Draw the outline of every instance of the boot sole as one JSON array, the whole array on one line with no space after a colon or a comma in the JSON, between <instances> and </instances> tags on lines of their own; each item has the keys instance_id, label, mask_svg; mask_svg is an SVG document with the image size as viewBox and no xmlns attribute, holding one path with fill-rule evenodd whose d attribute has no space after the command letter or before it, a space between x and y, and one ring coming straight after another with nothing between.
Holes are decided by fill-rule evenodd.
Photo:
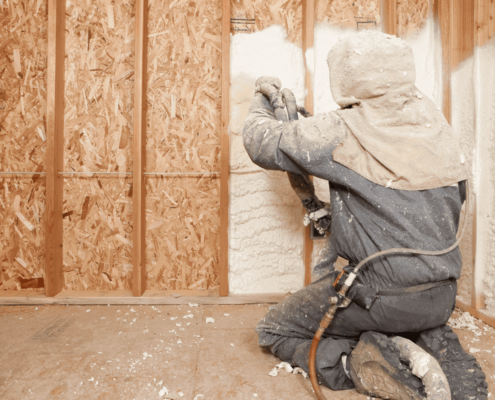
<instances>
[{"instance_id":1,"label":"boot sole","mask_svg":"<svg viewBox=\"0 0 495 400\"><path fill-rule=\"evenodd\" d=\"M420 379L415 376L400 362L399 355L399 351L386 335L375 332L366 332L361 335L359 343L349 356L348 360L352 380L355 385L358 392L369 396L393 400L420 400L426 397L423 384Z\"/></svg>"}]
</instances>

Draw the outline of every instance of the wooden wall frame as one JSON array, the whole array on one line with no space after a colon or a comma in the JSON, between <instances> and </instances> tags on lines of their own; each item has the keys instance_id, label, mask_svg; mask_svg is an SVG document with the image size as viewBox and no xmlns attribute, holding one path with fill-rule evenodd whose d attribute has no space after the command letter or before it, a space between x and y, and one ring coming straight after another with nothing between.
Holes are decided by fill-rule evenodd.
<instances>
[{"instance_id":1,"label":"wooden wall frame","mask_svg":"<svg viewBox=\"0 0 495 400\"><path fill-rule=\"evenodd\" d=\"M220 161L220 248L220 288L219 292L220 296L229 296L229 290L228 274L229 270L229 237L228 233L229 221L229 207L230 149L229 131L230 111L230 0L222 0L222 36L221 40L222 58L221 64L222 68L221 74L221 138Z\"/></svg>"},{"instance_id":2,"label":"wooden wall frame","mask_svg":"<svg viewBox=\"0 0 495 400\"><path fill-rule=\"evenodd\" d=\"M145 205L146 193L144 174L146 162L146 132L147 122L146 118L147 104L147 58L148 28L148 0L136 0L135 7L136 12L135 19L135 57L134 88L133 165L133 271L133 285L132 292L133 296L141 296L146 289L146 209Z\"/></svg>"},{"instance_id":3,"label":"wooden wall frame","mask_svg":"<svg viewBox=\"0 0 495 400\"><path fill-rule=\"evenodd\" d=\"M64 131L65 66L65 18L66 4L65 0L48 0L48 30L47 35L48 39L47 54L47 101L46 124L46 197L45 220L45 257L46 261L45 274L45 291L47 297L53 297L62 291L64 287L63 262L63 177L58 173L63 171Z\"/></svg>"},{"instance_id":4,"label":"wooden wall frame","mask_svg":"<svg viewBox=\"0 0 495 400\"><path fill-rule=\"evenodd\" d=\"M304 0L302 6L303 7L302 14L302 46L303 58L305 61L305 88L306 90L305 105L306 110L313 114L314 108L313 88L311 78L311 74L307 66L306 54L307 50L314 47L315 4L315 0ZM313 241L310 236L311 230L311 224L304 229L304 265L305 269L304 278L304 285L306 286L311 283L313 249Z\"/></svg>"},{"instance_id":5,"label":"wooden wall frame","mask_svg":"<svg viewBox=\"0 0 495 400\"><path fill-rule=\"evenodd\" d=\"M218 294L211 291L146 291L145 243L145 182L144 178L146 147L147 59L148 0L136 0L134 96L133 191L133 291L97 292L62 292L64 286L63 263L63 180L64 125L65 71L65 28L66 0L48 0L47 99L46 128L46 164L45 255L46 259L45 282L45 295L41 296L39 292L19 293L8 292L0 294L0 304L107 304L112 297L119 304L125 304L127 298L135 304L180 304L190 298L204 296L210 304L237 304L267 301L269 295L250 297L240 301L241 296L229 296L228 270L229 266L229 166L230 52L230 0L221 0L222 14L222 30L221 45L222 51L221 128L220 239L220 286ZM443 111L447 119L451 121L452 110L451 93L451 77L453 69L473 53L475 47L485 44L495 33L495 5L493 0L475 0L471 2L460 0L430 0L437 30L440 34L442 43L443 83ZM480 270L476 269L475 255L476 245L476 213L473 217L473 282L470 303L457 302L458 306L494 327L494 319L485 313L479 278ZM315 0L302 0L303 22L303 56L314 44ZM381 11L383 30L390 34L397 34L397 0L381 0ZM305 285L310 282L313 244L306 229L304 243ZM305 107L313 113L313 91L310 72L306 68L305 85L307 92ZM221 301L213 299L219 295L230 297Z\"/></svg>"}]
</instances>

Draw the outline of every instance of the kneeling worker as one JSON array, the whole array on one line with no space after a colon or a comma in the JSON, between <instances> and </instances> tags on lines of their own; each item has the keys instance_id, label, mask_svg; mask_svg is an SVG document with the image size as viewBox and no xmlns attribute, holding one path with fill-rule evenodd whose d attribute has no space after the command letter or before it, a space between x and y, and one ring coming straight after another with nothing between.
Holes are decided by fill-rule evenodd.
<instances>
[{"instance_id":1,"label":"kneeling worker","mask_svg":"<svg viewBox=\"0 0 495 400\"><path fill-rule=\"evenodd\" d=\"M329 181L331 204L331 231L322 262L315 267L313 283L271 308L256 328L260 345L285 361L301 367L308 373L308 357L312 339L328 306L328 297L333 296L358 263L374 253L391 248L407 248L436 251L446 249L456 242L462 203L465 199L468 170L457 139L438 107L416 88L413 51L403 40L377 32L365 31L340 41L328 54L331 92L339 110L299 120L281 122L276 119L274 105L260 91L260 85L271 85L276 92L281 86L278 78L260 78L243 131L244 145L253 162L266 169L281 170L301 176L312 175ZM332 322L323 335L316 356L316 370L319 382L334 390L357 388L362 393L377 397L396 399L418 399L426 397L422 381L400 362L398 350L389 338L393 334L409 338L437 359L449 382L453 400L486 399L488 394L484 375L474 357L463 350L455 334L446 324L455 306L457 283L461 273L461 253L458 247L446 254L435 256L408 254L393 254L375 258L361 268L347 295L353 300L348 307L338 309ZM382 367L375 370L375 384L367 384L361 375L370 361ZM350 262L342 275L333 268L338 255ZM322 204L316 198L308 199L302 203ZM363 356L362 345L367 349L368 359ZM381 388L376 382L387 382Z\"/></svg>"}]
</instances>

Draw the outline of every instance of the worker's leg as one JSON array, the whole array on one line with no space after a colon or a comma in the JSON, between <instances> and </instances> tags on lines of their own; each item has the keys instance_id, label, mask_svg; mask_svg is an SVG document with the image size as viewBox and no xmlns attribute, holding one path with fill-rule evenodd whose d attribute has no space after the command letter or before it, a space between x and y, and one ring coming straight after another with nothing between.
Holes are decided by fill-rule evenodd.
<instances>
[{"instance_id":1,"label":"worker's leg","mask_svg":"<svg viewBox=\"0 0 495 400\"><path fill-rule=\"evenodd\" d=\"M271 307L267 314L259 323L256 329L259 337L260 346L270 351L282 360L301 367L307 372L309 371L308 364L309 351L312 339L324 314L328 308L328 296L335 294L332 284L339 272L336 271L292 295L279 304ZM350 353L358 338L335 338L327 337L322 339L318 348L316 369L321 383L335 390L351 389L355 386L345 373L341 360L342 356Z\"/></svg>"},{"instance_id":2,"label":"worker's leg","mask_svg":"<svg viewBox=\"0 0 495 400\"><path fill-rule=\"evenodd\" d=\"M369 311L353 302L346 308L338 310L330 327L326 330L317 354L317 371L323 384L334 389L345 389L351 387L351 383L346 377L342 364L339 360L343 354L349 354L363 332L374 331L389 333L419 332L445 324L454 309L456 289L456 283L417 293L398 296L378 297ZM328 306L328 297L335 295L335 291L332 285L339 271L335 271L290 296L280 303L272 307L256 328L259 336L259 344L285 361L296 364L308 371L307 361L309 354L310 343Z\"/></svg>"}]
</instances>

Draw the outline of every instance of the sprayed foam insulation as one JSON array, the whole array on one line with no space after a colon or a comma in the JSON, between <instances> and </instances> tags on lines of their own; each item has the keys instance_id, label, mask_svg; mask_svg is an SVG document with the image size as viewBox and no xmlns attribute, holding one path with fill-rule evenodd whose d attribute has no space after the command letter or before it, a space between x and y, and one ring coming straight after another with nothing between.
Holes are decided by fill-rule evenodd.
<instances>
[{"instance_id":1,"label":"sprayed foam insulation","mask_svg":"<svg viewBox=\"0 0 495 400\"><path fill-rule=\"evenodd\" d=\"M286 29L281 25L273 25L265 29L252 33L237 33L231 39L230 139L231 143L230 158L231 177L230 181L229 234L229 284L231 293L284 293L302 288L304 279L303 244L304 244L303 215L301 204L291 187L285 172L271 171L266 172L252 163L244 148L241 133L254 92L255 80L260 76L275 76L281 79L283 86L292 89L299 104L304 104L304 69L302 49L290 41Z\"/></svg>"},{"instance_id":2,"label":"sprayed foam insulation","mask_svg":"<svg viewBox=\"0 0 495 400\"><path fill-rule=\"evenodd\" d=\"M116 172L132 172L132 133L134 54L134 2L125 0L117 2L106 0L68 0L67 4L66 21L66 62L64 171L69 172L97 171ZM83 174L64 178L64 264L65 290L102 290L130 288L132 214L131 175L89 175Z\"/></svg>"},{"instance_id":3,"label":"sprayed foam insulation","mask_svg":"<svg viewBox=\"0 0 495 400\"><path fill-rule=\"evenodd\" d=\"M452 120L451 122L454 133L459 137L462 151L466 158L467 164L473 166L475 162L475 124L474 103L474 95L475 89L473 80L474 68L474 59L471 57L459 65L459 66L452 74ZM472 251L473 231L473 220L472 218L475 208L473 206L467 224L467 228L460 246L461 250L463 265L461 274L461 278L458 282L458 295L469 303L471 299L471 291L473 275L473 259L474 255ZM476 173L473 167L470 172L469 180L471 192L471 204L475 204L474 200L476 195L474 185Z\"/></svg>"},{"instance_id":4,"label":"sprayed foam insulation","mask_svg":"<svg viewBox=\"0 0 495 400\"><path fill-rule=\"evenodd\" d=\"M471 173L470 180L473 196L476 203L474 210L476 214L476 254L467 253L470 268L464 271L463 286L460 295L469 301L471 285L474 278L478 294L484 297L486 309L495 316L495 180L492 172L495 167L495 72L493 68L493 61L495 57L495 40L493 39L481 46L475 48L473 56L462 62L453 74L452 96L453 102L453 120L461 133L468 161L473 167ZM474 257L476 265L476 276L473 277L472 261ZM473 233L471 229L467 238L471 242ZM472 221L468 227L472 228Z\"/></svg>"},{"instance_id":5,"label":"sprayed foam insulation","mask_svg":"<svg viewBox=\"0 0 495 400\"><path fill-rule=\"evenodd\" d=\"M493 174L495 167L495 71L493 67L493 60L495 60L495 39L492 38L488 43L475 50L479 68L477 74L478 91L479 95L476 109L478 117L477 131L480 155L479 160L482 164L478 182L478 190L481 201L478 216L478 221L483 221L483 225L477 228L481 243L477 252L477 260L484 265L485 274L481 277L485 287L483 293L486 307L491 314L495 315L495 178ZM495 11L492 6L491 11Z\"/></svg>"},{"instance_id":6,"label":"sprayed foam insulation","mask_svg":"<svg viewBox=\"0 0 495 400\"><path fill-rule=\"evenodd\" d=\"M220 172L220 159L221 17L221 4L220 0L178 1L161 1L153 0L149 2L148 87L148 119L146 171L151 172ZM220 181L216 175L189 176L185 175L170 176L148 175L146 179L147 238L146 259L148 276L147 288L156 290L175 289L216 289L219 285L219 233Z\"/></svg>"},{"instance_id":7,"label":"sprayed foam insulation","mask_svg":"<svg viewBox=\"0 0 495 400\"><path fill-rule=\"evenodd\" d=\"M35 1L4 1L0 3L0 141L2 145L0 149L0 171L29 172L44 172L45 156L46 72L47 50L47 4L45 0ZM0 290L16 290L42 287L45 267L44 240L45 177L38 175L3 175L0 184Z\"/></svg>"},{"instance_id":8,"label":"sprayed foam insulation","mask_svg":"<svg viewBox=\"0 0 495 400\"><path fill-rule=\"evenodd\" d=\"M251 33L265 29L273 25L280 25L284 27L290 42L302 45L302 2L299 0L277 0L273 1L259 0L231 0L231 33L234 35L240 33Z\"/></svg>"}]
</instances>

